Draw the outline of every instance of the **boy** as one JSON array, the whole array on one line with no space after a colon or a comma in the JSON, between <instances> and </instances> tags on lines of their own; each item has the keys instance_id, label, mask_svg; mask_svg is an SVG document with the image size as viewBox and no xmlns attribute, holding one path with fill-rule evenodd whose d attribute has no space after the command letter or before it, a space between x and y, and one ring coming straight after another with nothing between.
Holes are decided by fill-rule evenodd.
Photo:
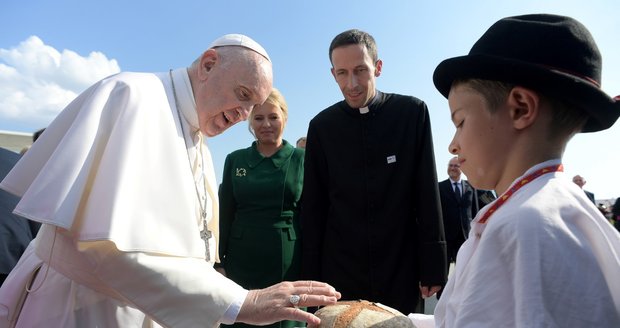
<instances>
[{"instance_id":1,"label":"boy","mask_svg":"<svg viewBox=\"0 0 620 328\"><path fill-rule=\"evenodd\" d=\"M480 211L472 223L470 235L459 251L455 269L436 308L434 317L413 314L409 316L418 327L530 327L620 327L620 235L604 218L583 192L562 173L561 157L568 141L578 132L591 132L608 129L620 115L620 98L613 99L600 90L601 56L590 34L582 24L569 17L539 14L504 18L493 25L475 44L468 55L444 60L434 71L434 84L448 100L452 119L457 129L448 150L458 156L461 167L475 188L493 189L500 195L497 200Z\"/></svg>"}]
</instances>

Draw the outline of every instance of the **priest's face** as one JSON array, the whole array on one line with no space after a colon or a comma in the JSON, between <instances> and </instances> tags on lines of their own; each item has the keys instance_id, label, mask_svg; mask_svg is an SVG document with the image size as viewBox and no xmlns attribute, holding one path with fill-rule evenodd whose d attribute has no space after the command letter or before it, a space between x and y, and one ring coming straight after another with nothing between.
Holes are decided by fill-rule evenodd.
<instances>
[{"instance_id":1,"label":"priest's face","mask_svg":"<svg viewBox=\"0 0 620 328\"><path fill-rule=\"evenodd\" d=\"M332 67L331 71L348 105L354 108L360 108L366 106L375 95L376 79L381 73L382 61L378 60L374 63L365 46L357 44L353 44L335 48L332 52L331 58L332 62Z\"/></svg>"},{"instance_id":2,"label":"priest's face","mask_svg":"<svg viewBox=\"0 0 620 328\"><path fill-rule=\"evenodd\" d=\"M202 133L210 137L220 134L233 125L248 118L249 114L254 107L263 103L267 98L272 88L272 67L269 61L257 53L241 47L223 47L209 50L203 54L198 69L198 82L193 87L199 121L199 126Z\"/></svg>"}]
</instances>

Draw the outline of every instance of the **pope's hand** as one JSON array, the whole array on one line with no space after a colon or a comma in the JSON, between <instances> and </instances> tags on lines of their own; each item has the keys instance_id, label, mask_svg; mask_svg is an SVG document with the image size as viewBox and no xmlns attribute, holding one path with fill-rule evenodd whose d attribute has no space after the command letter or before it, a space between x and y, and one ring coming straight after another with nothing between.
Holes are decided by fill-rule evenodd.
<instances>
[{"instance_id":1,"label":"pope's hand","mask_svg":"<svg viewBox=\"0 0 620 328\"><path fill-rule=\"evenodd\" d=\"M295 281L293 282L282 282L267 288L258 290L250 290L243 304L237 317L237 322L242 322L257 325L264 325L284 320L302 321L316 325L320 324L320 319L314 315L299 309L296 307L311 307L335 304L342 295L328 284L315 281Z\"/></svg>"}]
</instances>

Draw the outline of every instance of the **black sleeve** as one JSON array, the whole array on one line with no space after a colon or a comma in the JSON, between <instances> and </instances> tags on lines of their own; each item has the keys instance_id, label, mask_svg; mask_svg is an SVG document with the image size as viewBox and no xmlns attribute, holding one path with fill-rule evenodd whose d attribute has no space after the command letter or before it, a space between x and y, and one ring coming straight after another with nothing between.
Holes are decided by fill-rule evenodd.
<instances>
[{"instance_id":1,"label":"black sleeve","mask_svg":"<svg viewBox=\"0 0 620 328\"><path fill-rule=\"evenodd\" d=\"M325 221L327 216L329 204L327 185L327 166L325 157L315 125L311 122L309 127L305 152L304 167L304 181L301 202L301 209L300 213L302 234L302 264L301 277L305 279L321 280L321 260Z\"/></svg>"},{"instance_id":2,"label":"black sleeve","mask_svg":"<svg viewBox=\"0 0 620 328\"><path fill-rule=\"evenodd\" d=\"M420 271L420 281L422 286L429 286L444 285L447 279L446 246L438 185L435 162L430 119L426 105L423 102L417 130L418 136L417 153L419 157L418 167L415 173L418 192L415 200L416 204L419 229L419 254L418 258Z\"/></svg>"},{"instance_id":3,"label":"black sleeve","mask_svg":"<svg viewBox=\"0 0 620 328\"><path fill-rule=\"evenodd\" d=\"M228 242L232 223L235 217L236 207L236 202L234 198L232 182L232 174L233 160L230 154L226 158L223 171L222 182L219 188L219 216L220 214L219 223L219 255L221 263L215 263L215 267L225 267Z\"/></svg>"}]
</instances>

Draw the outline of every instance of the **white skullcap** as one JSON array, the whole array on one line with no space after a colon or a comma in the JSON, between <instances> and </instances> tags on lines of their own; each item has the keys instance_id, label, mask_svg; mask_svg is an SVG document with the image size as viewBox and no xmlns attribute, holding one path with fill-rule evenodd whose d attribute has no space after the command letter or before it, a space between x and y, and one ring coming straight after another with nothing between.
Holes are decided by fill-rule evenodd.
<instances>
[{"instance_id":1,"label":"white skullcap","mask_svg":"<svg viewBox=\"0 0 620 328\"><path fill-rule=\"evenodd\" d=\"M271 61L265 49L259 44L255 41L249 37L241 34L227 34L215 40L209 47L209 49L217 47L228 46L241 46L247 48L256 52L260 54L270 61Z\"/></svg>"}]
</instances>

